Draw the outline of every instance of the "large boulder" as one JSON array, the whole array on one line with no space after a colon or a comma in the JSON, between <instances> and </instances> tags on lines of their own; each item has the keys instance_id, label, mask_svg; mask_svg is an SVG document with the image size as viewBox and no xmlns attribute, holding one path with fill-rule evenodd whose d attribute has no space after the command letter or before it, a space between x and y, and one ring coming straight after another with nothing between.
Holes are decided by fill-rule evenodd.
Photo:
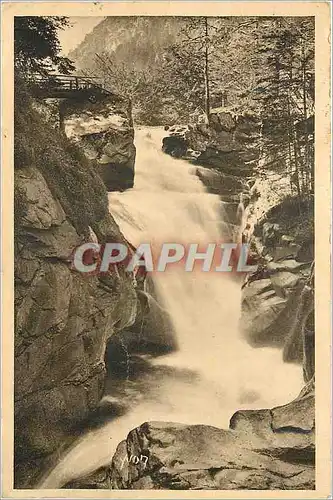
<instances>
[{"instance_id":1,"label":"large boulder","mask_svg":"<svg viewBox=\"0 0 333 500\"><path fill-rule=\"evenodd\" d=\"M283 346L288 339L289 333L299 306L300 295L310 275L311 269L310 263L300 263L291 258L276 262L272 261L266 264L264 273L260 277L250 276L242 291L242 311L240 327L246 339L254 346ZM302 360L301 346L298 358Z\"/></svg>"},{"instance_id":2,"label":"large boulder","mask_svg":"<svg viewBox=\"0 0 333 500\"><path fill-rule=\"evenodd\" d=\"M111 373L124 374L128 375L128 368L130 367L132 358L135 360L137 355L143 354L160 355L177 349L178 347L172 320L167 310L163 307L163 303L160 296L157 292L150 276L148 274L143 283L139 282L136 290L137 296L136 318L133 324L129 325L110 338L108 342L106 354L107 358L107 365Z\"/></svg>"},{"instance_id":3,"label":"large boulder","mask_svg":"<svg viewBox=\"0 0 333 500\"><path fill-rule=\"evenodd\" d=\"M188 425L169 422L147 422L130 432L126 440L119 444L111 463L89 475L67 484L64 488L81 489L126 489L141 490L146 489L197 490L307 490L315 488L315 453L314 402L313 385L311 381L297 399L286 405L271 409L244 411L236 412L231 419L229 431L203 425Z\"/></svg>"},{"instance_id":4,"label":"large boulder","mask_svg":"<svg viewBox=\"0 0 333 500\"><path fill-rule=\"evenodd\" d=\"M209 192L220 195L223 201L239 201L239 193L249 193L249 187L245 179L235 176L225 174L217 169L210 169L203 167L196 167L196 174L201 181L205 186ZM247 196L246 201L250 200Z\"/></svg>"},{"instance_id":5,"label":"large boulder","mask_svg":"<svg viewBox=\"0 0 333 500\"><path fill-rule=\"evenodd\" d=\"M303 363L305 380L311 379L314 369L314 324L310 321L314 306L313 289L313 263L314 259L313 244L313 206L307 201L300 201L296 198L288 197L275 205L269 206L254 228L251 244L260 261L259 269L255 273L248 275L242 290L242 310L240 327L246 339L254 346L278 346L283 348L283 359L288 362Z\"/></svg>"},{"instance_id":6,"label":"large boulder","mask_svg":"<svg viewBox=\"0 0 333 500\"><path fill-rule=\"evenodd\" d=\"M188 147L187 141L185 133L189 129L186 127L175 127L168 128L168 135L162 139L162 151L176 158L180 158L186 156L187 151Z\"/></svg>"},{"instance_id":7,"label":"large boulder","mask_svg":"<svg viewBox=\"0 0 333 500\"><path fill-rule=\"evenodd\" d=\"M242 290L242 312L240 326L246 339L254 346L279 346L284 348L284 361L299 362L304 362L304 350L309 348L314 336L314 327L309 328L309 334L305 335L304 328L308 313L312 310L313 300L311 296L306 307L302 308L302 298L308 287L312 288L313 266L314 255L313 248L313 207L311 201L305 200L301 201L294 197L288 197L274 205L268 205L254 227L254 231L251 240L251 246L254 252L259 256L260 264L258 272L248 275ZM314 348L308 364L312 365L314 357ZM259 198L258 204L262 203Z\"/></svg>"},{"instance_id":8,"label":"large boulder","mask_svg":"<svg viewBox=\"0 0 333 500\"><path fill-rule=\"evenodd\" d=\"M134 181L135 147L133 142L134 134L130 105L129 101L118 96L112 95L108 96L101 96L94 102L78 100L65 100L60 107L62 127L66 135L71 141L79 146L89 160L94 160L108 191L121 191L133 187Z\"/></svg>"},{"instance_id":9,"label":"large boulder","mask_svg":"<svg viewBox=\"0 0 333 500\"><path fill-rule=\"evenodd\" d=\"M177 349L178 346L172 319L169 313L165 308L162 298L157 289L150 275L147 275L144 281L143 287L137 289L137 295L138 299L137 308L137 312L135 321L127 330L132 343L135 349L140 352L161 353Z\"/></svg>"},{"instance_id":10,"label":"large boulder","mask_svg":"<svg viewBox=\"0 0 333 500\"><path fill-rule=\"evenodd\" d=\"M215 169L228 175L246 178L253 173L253 168L258 160L259 156L258 142L261 124L259 118L249 113L237 114L219 108L211 111L210 123L197 123L193 125L170 127L162 145L163 151L173 156L190 159L200 165Z\"/></svg>"}]
</instances>

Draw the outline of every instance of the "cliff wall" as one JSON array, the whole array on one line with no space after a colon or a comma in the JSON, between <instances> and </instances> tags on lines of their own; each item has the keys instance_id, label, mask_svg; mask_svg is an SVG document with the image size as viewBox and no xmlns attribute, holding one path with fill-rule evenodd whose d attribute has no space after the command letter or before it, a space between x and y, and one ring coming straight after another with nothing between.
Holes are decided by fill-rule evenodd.
<instances>
[{"instance_id":1,"label":"cliff wall","mask_svg":"<svg viewBox=\"0 0 333 500\"><path fill-rule=\"evenodd\" d=\"M98 172L100 168L125 168L131 171L131 181L121 183L122 189L133 181L134 152L133 133L128 103L119 99L113 102L91 104L83 111L81 102L66 108L64 123L70 142L64 135L61 126L56 130L56 120L50 120L44 104L33 102L25 91L17 86L15 100L15 441L16 481L17 487L25 487L34 482L37 471L56 450L74 436L82 423L96 407L103 392L105 372L104 355L107 342L110 336L135 322L137 302L134 277L119 266L117 271L103 277L81 274L73 268L71 258L74 248L87 241L117 241L126 243L117 225L108 211L107 191ZM103 166L89 161L86 155L86 147L90 143L95 152L90 156L96 160L107 157ZM120 189L120 184L112 174L105 179L113 189ZM87 121L93 136L85 134Z\"/></svg>"}]
</instances>

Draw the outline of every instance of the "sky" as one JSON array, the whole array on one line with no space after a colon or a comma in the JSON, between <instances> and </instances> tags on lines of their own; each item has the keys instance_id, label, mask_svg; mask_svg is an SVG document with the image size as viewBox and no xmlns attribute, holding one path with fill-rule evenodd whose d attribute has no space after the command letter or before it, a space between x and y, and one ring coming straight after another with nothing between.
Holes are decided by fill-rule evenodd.
<instances>
[{"instance_id":1,"label":"sky","mask_svg":"<svg viewBox=\"0 0 333 500\"><path fill-rule=\"evenodd\" d=\"M58 34L59 38L62 48L62 54L66 55L80 43L84 39L85 35L91 31L98 23L104 19L104 17L90 16L83 17L69 17L69 20L72 26L64 29L65 30L59 30Z\"/></svg>"}]
</instances>

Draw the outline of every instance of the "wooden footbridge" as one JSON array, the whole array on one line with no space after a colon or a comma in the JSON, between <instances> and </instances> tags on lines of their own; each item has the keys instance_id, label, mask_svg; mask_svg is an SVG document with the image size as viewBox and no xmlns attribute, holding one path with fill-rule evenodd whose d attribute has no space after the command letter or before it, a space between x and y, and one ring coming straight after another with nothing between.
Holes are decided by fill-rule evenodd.
<instances>
[{"instance_id":1,"label":"wooden footbridge","mask_svg":"<svg viewBox=\"0 0 333 500\"><path fill-rule=\"evenodd\" d=\"M44 98L81 98L93 100L102 95L111 95L113 94L104 87L103 77L88 77L77 75L50 75L32 74L28 80L30 90L34 96Z\"/></svg>"}]
</instances>

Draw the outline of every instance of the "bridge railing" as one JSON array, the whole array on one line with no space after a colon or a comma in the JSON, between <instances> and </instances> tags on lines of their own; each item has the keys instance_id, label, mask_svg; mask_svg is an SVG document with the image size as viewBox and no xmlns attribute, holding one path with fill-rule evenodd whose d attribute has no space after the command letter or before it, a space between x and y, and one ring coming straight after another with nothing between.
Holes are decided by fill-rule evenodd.
<instances>
[{"instance_id":1,"label":"bridge railing","mask_svg":"<svg viewBox=\"0 0 333 500\"><path fill-rule=\"evenodd\" d=\"M78 75L56 75L58 74L44 76L40 74L32 74L27 77L31 85L43 89L56 90L71 91L75 91L91 89L101 89L106 92L102 77L86 77Z\"/></svg>"}]
</instances>

